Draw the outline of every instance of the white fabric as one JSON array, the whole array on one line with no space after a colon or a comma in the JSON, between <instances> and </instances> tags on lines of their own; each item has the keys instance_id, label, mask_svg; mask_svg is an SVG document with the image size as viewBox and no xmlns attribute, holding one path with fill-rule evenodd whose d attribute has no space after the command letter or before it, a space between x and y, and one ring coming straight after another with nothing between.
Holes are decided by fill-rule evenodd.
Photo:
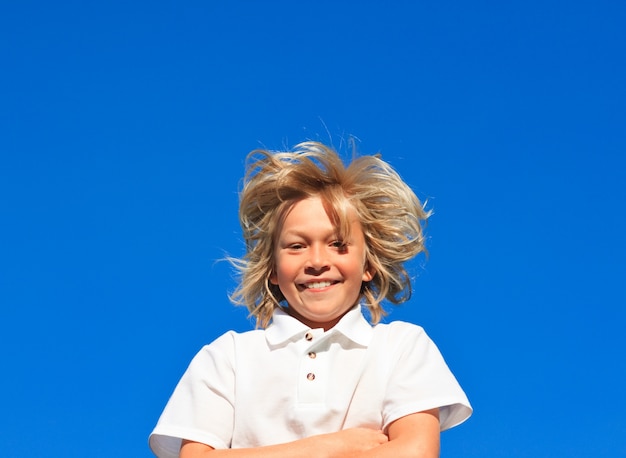
<instances>
[{"instance_id":1,"label":"white fabric","mask_svg":"<svg viewBox=\"0 0 626 458\"><path fill-rule=\"evenodd\" d=\"M265 330L256 330L243 333L228 332L200 351L194 358L176 388L150 437L150 446L156 455L163 458L178 457L182 437L217 448L243 448L283 443L314 435L358 426L385 429L395 420L409 414L439 407L442 431L468 419L472 411L468 399L447 366L437 348L421 327L403 322L369 326L357 305L332 330L311 329L281 310L275 312L272 324Z\"/></svg>"}]
</instances>

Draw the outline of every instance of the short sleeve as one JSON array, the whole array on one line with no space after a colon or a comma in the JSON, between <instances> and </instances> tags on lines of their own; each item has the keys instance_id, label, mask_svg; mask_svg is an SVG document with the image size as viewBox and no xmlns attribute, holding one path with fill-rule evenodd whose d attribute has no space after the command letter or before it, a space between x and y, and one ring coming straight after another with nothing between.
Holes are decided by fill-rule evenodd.
<instances>
[{"instance_id":1,"label":"short sleeve","mask_svg":"<svg viewBox=\"0 0 626 458\"><path fill-rule=\"evenodd\" d=\"M190 440L207 444L217 449L229 448L232 436L234 417L234 345L231 333L227 333L200 350L193 359L175 389L149 439L150 448L160 458L178 458L182 439Z\"/></svg>"},{"instance_id":2,"label":"short sleeve","mask_svg":"<svg viewBox=\"0 0 626 458\"><path fill-rule=\"evenodd\" d=\"M472 414L472 408L467 397L447 365L437 347L421 327L402 322L394 322L389 325L387 338L389 351L390 376L383 405L383 421L385 430L394 420L407 415L439 407L440 426L442 431L462 423Z\"/></svg>"}]
</instances>

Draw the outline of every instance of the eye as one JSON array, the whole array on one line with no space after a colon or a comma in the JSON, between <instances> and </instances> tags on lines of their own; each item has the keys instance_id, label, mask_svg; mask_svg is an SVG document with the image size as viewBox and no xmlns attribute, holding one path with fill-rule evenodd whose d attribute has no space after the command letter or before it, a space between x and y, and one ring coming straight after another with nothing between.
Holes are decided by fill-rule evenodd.
<instances>
[{"instance_id":1,"label":"eye","mask_svg":"<svg viewBox=\"0 0 626 458\"><path fill-rule=\"evenodd\" d=\"M304 248L304 245L300 243L295 243L288 245L288 248L292 250L299 250Z\"/></svg>"},{"instance_id":2,"label":"eye","mask_svg":"<svg viewBox=\"0 0 626 458\"><path fill-rule=\"evenodd\" d=\"M332 247L337 249L340 251L346 251L347 249L347 243L342 240L336 240L331 243L331 245Z\"/></svg>"}]
</instances>

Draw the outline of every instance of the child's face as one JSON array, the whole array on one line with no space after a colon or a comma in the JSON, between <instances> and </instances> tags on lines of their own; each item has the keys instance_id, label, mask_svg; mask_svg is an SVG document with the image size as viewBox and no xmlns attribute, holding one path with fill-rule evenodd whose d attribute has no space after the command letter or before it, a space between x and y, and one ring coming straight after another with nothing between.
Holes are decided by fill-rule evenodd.
<instances>
[{"instance_id":1,"label":"child's face","mask_svg":"<svg viewBox=\"0 0 626 458\"><path fill-rule=\"evenodd\" d=\"M274 255L276 269L270 279L272 284L278 285L289 305L289 312L295 317L312 328L331 329L339 320L358 300L362 282L371 280L374 274L366 268L366 250L363 232L355 212L351 211L351 232L348 240L337 240L337 231L326 212L320 197L311 197L296 203L287 215L280 230Z\"/></svg>"}]
</instances>

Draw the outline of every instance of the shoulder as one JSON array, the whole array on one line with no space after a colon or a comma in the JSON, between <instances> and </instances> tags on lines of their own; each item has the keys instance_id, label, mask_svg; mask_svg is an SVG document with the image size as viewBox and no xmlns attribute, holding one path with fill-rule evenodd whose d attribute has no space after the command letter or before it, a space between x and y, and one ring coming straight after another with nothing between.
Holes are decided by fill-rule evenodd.
<instances>
[{"instance_id":1,"label":"shoulder","mask_svg":"<svg viewBox=\"0 0 626 458\"><path fill-rule=\"evenodd\" d=\"M233 330L226 332L202 348L200 352L224 351L238 347L245 346L253 346L264 340L265 330L254 330L242 332L232 331Z\"/></svg>"},{"instance_id":2,"label":"shoulder","mask_svg":"<svg viewBox=\"0 0 626 458\"><path fill-rule=\"evenodd\" d=\"M229 331L221 335L211 342L205 345L199 350L194 359L206 360L207 358L212 359L231 359L235 357L236 353L256 348L264 342L264 330L254 330L243 332Z\"/></svg>"},{"instance_id":3,"label":"shoulder","mask_svg":"<svg viewBox=\"0 0 626 458\"><path fill-rule=\"evenodd\" d=\"M375 352L383 352L390 355L396 355L402 358L423 358L431 354L438 354L438 348L428 335L423 327L412 323L401 321L394 321L389 323L379 324L374 327L374 335L371 346Z\"/></svg>"},{"instance_id":4,"label":"shoulder","mask_svg":"<svg viewBox=\"0 0 626 458\"><path fill-rule=\"evenodd\" d=\"M420 326L412 323L401 321L394 321L389 323L382 323L378 324L373 327L374 335L379 338L386 338L386 340L391 342L402 341L409 339L417 339L427 337L425 330Z\"/></svg>"},{"instance_id":5,"label":"shoulder","mask_svg":"<svg viewBox=\"0 0 626 458\"><path fill-rule=\"evenodd\" d=\"M219 372L223 373L234 372L238 359L247 354L251 354L254 348L258 348L261 346L258 335L262 339L263 331L252 331L240 333L233 331L228 331L202 347L194 356L188 366L187 371L192 377L203 378L208 374Z\"/></svg>"}]
</instances>

